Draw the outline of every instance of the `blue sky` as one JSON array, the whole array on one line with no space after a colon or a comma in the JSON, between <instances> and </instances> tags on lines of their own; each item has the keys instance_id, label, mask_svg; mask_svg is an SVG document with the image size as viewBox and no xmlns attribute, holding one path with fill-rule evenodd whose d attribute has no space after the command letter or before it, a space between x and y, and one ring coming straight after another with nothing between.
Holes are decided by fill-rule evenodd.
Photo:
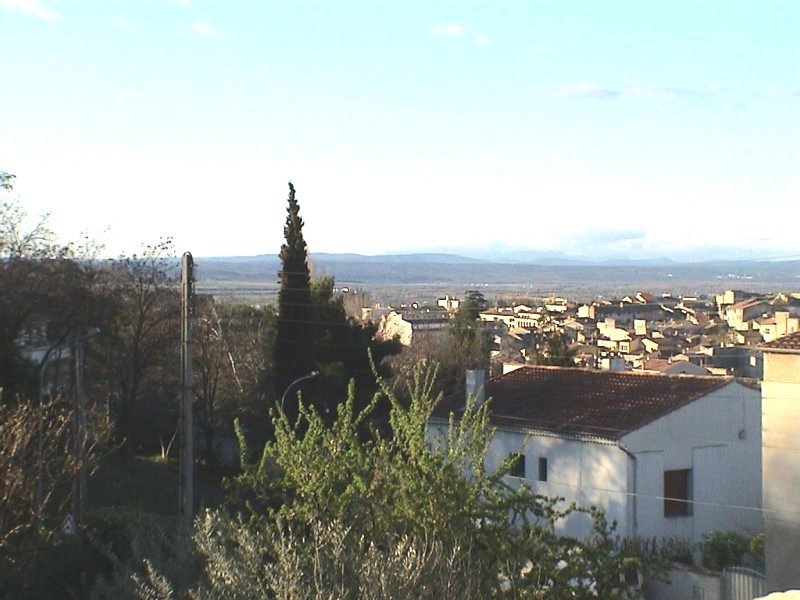
<instances>
[{"instance_id":1,"label":"blue sky","mask_svg":"<svg viewBox=\"0 0 800 600\"><path fill-rule=\"evenodd\" d=\"M289 179L296 185L311 251L376 253L432 249L541 249L573 254L723 258L800 255L796 226L800 185L800 2L557 1L495 2L300 2L168 0L110 1L0 0L0 169L17 174L16 194L32 214L50 212L53 227L66 238L85 231L105 242L109 254L134 251L166 234L197 256L270 254L280 249Z\"/></svg>"}]
</instances>

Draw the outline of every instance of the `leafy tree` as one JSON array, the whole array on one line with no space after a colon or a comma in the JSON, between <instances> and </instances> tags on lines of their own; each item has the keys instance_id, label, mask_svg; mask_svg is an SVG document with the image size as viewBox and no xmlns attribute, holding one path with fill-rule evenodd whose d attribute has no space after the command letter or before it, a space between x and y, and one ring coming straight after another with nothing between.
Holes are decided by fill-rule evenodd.
<instances>
[{"instance_id":1,"label":"leafy tree","mask_svg":"<svg viewBox=\"0 0 800 600\"><path fill-rule=\"evenodd\" d=\"M355 379L362 407L368 401L375 389L375 380L372 368L373 363L382 376L389 376L389 367L383 362L386 357L399 353L402 348L397 340L379 341L375 339L376 325L363 323L347 315L342 297L334 295L334 276L325 275L312 278L311 287L312 318L316 332L313 351L316 366L321 372L322 377L315 385L306 387L304 395L319 408L330 413L339 402L346 397L348 382Z\"/></svg>"},{"instance_id":2,"label":"leafy tree","mask_svg":"<svg viewBox=\"0 0 800 600\"><path fill-rule=\"evenodd\" d=\"M31 399L38 398L38 374L52 351L77 335L86 327L95 325L95 318L101 304L97 291L96 273L89 264L95 248L87 242L61 244L49 226L45 215L30 227L26 226L26 211L16 199L0 198L0 288L4 291L0 296L0 388L5 389L6 400L13 400L18 394ZM38 366L22 357L18 344L25 331L35 325L46 333L37 345L46 351Z\"/></svg>"},{"instance_id":3,"label":"leafy tree","mask_svg":"<svg viewBox=\"0 0 800 600\"><path fill-rule=\"evenodd\" d=\"M469 322L477 320L481 311L485 310L487 303L482 293L476 290L466 291L464 300L459 304L459 308L456 314L457 318L461 318Z\"/></svg>"},{"instance_id":4,"label":"leafy tree","mask_svg":"<svg viewBox=\"0 0 800 600\"><path fill-rule=\"evenodd\" d=\"M15 175L8 173L4 171L0 171L0 190L9 191L13 189L13 182L15 178Z\"/></svg>"},{"instance_id":5,"label":"leafy tree","mask_svg":"<svg viewBox=\"0 0 800 600\"><path fill-rule=\"evenodd\" d=\"M100 334L92 339L96 356L103 366L117 443L123 447L128 459L144 444L157 447L157 438L172 434L177 405L173 400L178 392L178 362L180 301L177 287L175 258L171 240L167 239L145 248L142 253L110 261L101 272L107 300L108 312ZM146 410L145 403L151 404Z\"/></svg>"},{"instance_id":6,"label":"leafy tree","mask_svg":"<svg viewBox=\"0 0 800 600\"><path fill-rule=\"evenodd\" d=\"M263 421L263 406L258 406L260 376L268 369L268 358L265 354L269 339L274 333L274 316L271 310L241 305L215 304L213 297L198 297L193 336L194 340L195 402L198 426L203 433L206 464L214 466L215 460L213 445L216 434L226 430L232 434L232 422L235 417L242 418L251 423L250 417L256 415Z\"/></svg>"},{"instance_id":7,"label":"leafy tree","mask_svg":"<svg viewBox=\"0 0 800 600\"><path fill-rule=\"evenodd\" d=\"M551 331L545 335L544 339L534 356L534 360L535 364L544 365L570 367L575 367L574 359L575 351L568 346L566 336L557 331Z\"/></svg>"},{"instance_id":8,"label":"leafy tree","mask_svg":"<svg viewBox=\"0 0 800 600\"><path fill-rule=\"evenodd\" d=\"M489 335L479 317L479 313L486 308L486 301L481 293L475 290L466 292L465 296L434 352L433 358L442 366L440 381L443 390L448 393L460 393L463 391L466 369L484 369L488 371L489 366L490 344Z\"/></svg>"},{"instance_id":9,"label":"leafy tree","mask_svg":"<svg viewBox=\"0 0 800 600\"><path fill-rule=\"evenodd\" d=\"M654 564L638 552L635 546L616 543L613 524L608 524L600 510L562 505L559 500L538 495L525 485L507 477L512 463L507 460L496 473L486 473L483 466L493 432L488 423L488 404L468 406L439 436L431 436L427 425L440 396L435 394L436 368L417 366L402 386L391 388L383 379L373 403L360 412L356 407L352 388L348 400L338 407L337 419L329 425L316 409L302 403L299 416L303 428L289 420L284 412L274 412L276 436L254 464L243 463L243 472L233 484L233 502L244 512L241 518L210 512L199 525L198 539L201 551L208 557L207 570L214 596L239 597L239 588L254 598L273 595L305 597L299 590L315 589L323 597L356 598L368 586L366 573L384 572L391 581L390 591L376 592L373 597L396 597L391 590L403 590L399 597L529 597L533 598L626 597L620 574L632 566L649 573ZM554 523L575 511L586 512L594 526L585 539L556 536ZM390 436L362 433L380 399L390 403ZM397 558L407 566L398 570Z\"/></svg>"},{"instance_id":10,"label":"leafy tree","mask_svg":"<svg viewBox=\"0 0 800 600\"><path fill-rule=\"evenodd\" d=\"M274 351L275 377L274 385L276 398L280 398L286 388L295 380L310 373L313 368L313 356L311 350L313 346L311 319L312 315L311 304L310 276L307 258L307 247L302 230L303 224L293 184L289 182L289 192L286 223L284 229L285 241L281 248L280 255L282 266Z\"/></svg>"}]
</instances>

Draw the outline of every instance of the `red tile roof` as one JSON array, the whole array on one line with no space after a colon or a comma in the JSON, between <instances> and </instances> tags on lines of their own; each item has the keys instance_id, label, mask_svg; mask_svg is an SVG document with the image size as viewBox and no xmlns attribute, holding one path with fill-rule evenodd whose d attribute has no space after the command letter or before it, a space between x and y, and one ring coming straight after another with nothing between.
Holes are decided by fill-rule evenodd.
<instances>
[{"instance_id":1,"label":"red tile roof","mask_svg":"<svg viewBox=\"0 0 800 600\"><path fill-rule=\"evenodd\" d=\"M760 298L756 297L757 298L747 298L743 300L739 301L734 304L729 306L729 309L744 309L761 304L767 304L767 302Z\"/></svg>"},{"instance_id":2,"label":"red tile roof","mask_svg":"<svg viewBox=\"0 0 800 600\"><path fill-rule=\"evenodd\" d=\"M800 352L800 332L795 332L778 338L768 343L761 346L764 351L768 351L788 353Z\"/></svg>"},{"instance_id":3,"label":"red tile roof","mask_svg":"<svg viewBox=\"0 0 800 600\"><path fill-rule=\"evenodd\" d=\"M617 439L675 410L727 385L733 379L725 377L670 376L657 374L626 372L617 372L542 366L527 366L487 381L485 397L491 398L490 419L495 424L546 430L561 434L584 435L609 439ZM463 399L448 398L436 413L439 417L463 406Z\"/></svg>"}]
</instances>

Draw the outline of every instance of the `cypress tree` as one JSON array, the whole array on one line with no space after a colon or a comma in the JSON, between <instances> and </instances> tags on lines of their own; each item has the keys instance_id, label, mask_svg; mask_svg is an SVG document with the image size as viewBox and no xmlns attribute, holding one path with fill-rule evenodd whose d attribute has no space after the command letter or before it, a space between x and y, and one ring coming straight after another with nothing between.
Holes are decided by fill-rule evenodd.
<instances>
[{"instance_id":1,"label":"cypress tree","mask_svg":"<svg viewBox=\"0 0 800 600\"><path fill-rule=\"evenodd\" d=\"M274 353L276 399L280 399L289 384L298 378L308 374L312 370L313 364L312 314L310 292L310 274L307 259L307 246L302 233L303 222L301 218L293 184L289 183L289 194L286 223L284 229L285 243L281 246L280 257L282 263ZM293 412L295 396L291 394L292 398L287 398L287 410Z\"/></svg>"}]
</instances>

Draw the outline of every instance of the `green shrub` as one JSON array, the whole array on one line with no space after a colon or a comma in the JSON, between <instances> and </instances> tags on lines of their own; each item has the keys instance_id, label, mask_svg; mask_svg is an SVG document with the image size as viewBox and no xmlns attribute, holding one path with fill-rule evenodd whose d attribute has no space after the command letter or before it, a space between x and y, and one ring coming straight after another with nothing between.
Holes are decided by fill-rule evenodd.
<instances>
[{"instance_id":1,"label":"green shrub","mask_svg":"<svg viewBox=\"0 0 800 600\"><path fill-rule=\"evenodd\" d=\"M715 571L721 571L727 567L740 566L750 551L750 539L743 535L733 532L713 531L705 534L701 545L702 559L702 566Z\"/></svg>"}]
</instances>

